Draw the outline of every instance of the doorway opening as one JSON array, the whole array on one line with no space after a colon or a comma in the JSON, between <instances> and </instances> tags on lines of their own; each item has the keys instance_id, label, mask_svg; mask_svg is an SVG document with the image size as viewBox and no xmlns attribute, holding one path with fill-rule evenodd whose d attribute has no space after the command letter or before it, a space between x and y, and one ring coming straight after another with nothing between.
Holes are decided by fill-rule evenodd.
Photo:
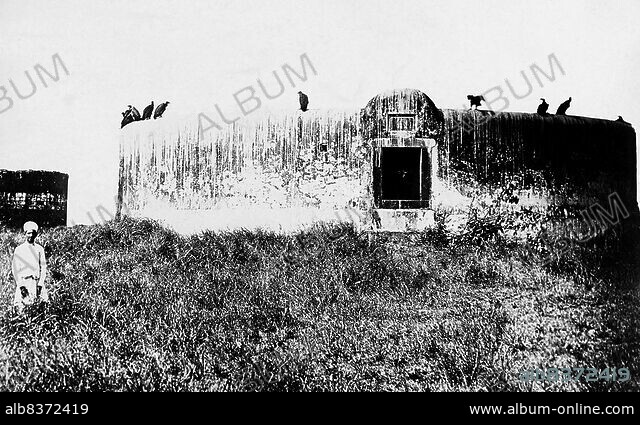
<instances>
[{"instance_id":1,"label":"doorway opening","mask_svg":"<svg viewBox=\"0 0 640 425\"><path fill-rule=\"evenodd\" d=\"M431 194L431 168L428 148L422 147L381 147L375 151L376 156L374 164L374 200L377 208L399 209L422 208L428 208Z\"/></svg>"}]
</instances>

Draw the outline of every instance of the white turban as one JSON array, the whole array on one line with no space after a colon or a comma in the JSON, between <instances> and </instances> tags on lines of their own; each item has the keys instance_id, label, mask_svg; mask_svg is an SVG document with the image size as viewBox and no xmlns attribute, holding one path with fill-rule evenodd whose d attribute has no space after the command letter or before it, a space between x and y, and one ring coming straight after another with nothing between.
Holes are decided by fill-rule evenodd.
<instances>
[{"instance_id":1,"label":"white turban","mask_svg":"<svg viewBox=\"0 0 640 425\"><path fill-rule=\"evenodd\" d=\"M23 227L25 233L31 230L38 231L38 226L35 222L31 221L29 221L25 223Z\"/></svg>"}]
</instances>

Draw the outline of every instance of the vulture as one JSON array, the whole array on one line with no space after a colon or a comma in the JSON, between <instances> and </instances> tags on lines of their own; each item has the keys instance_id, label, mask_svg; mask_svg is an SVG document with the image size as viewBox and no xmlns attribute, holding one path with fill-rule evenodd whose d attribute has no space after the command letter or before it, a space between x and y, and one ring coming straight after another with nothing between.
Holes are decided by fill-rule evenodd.
<instances>
[{"instance_id":1,"label":"vulture","mask_svg":"<svg viewBox=\"0 0 640 425\"><path fill-rule=\"evenodd\" d=\"M132 122L136 121L140 119L140 115L136 108L131 105L128 105L128 109L124 112L122 112L123 118L121 124L121 128Z\"/></svg>"},{"instance_id":2,"label":"vulture","mask_svg":"<svg viewBox=\"0 0 640 425\"><path fill-rule=\"evenodd\" d=\"M151 101L151 104L146 107L143 111L142 119L145 120L150 119L152 116L154 109L154 103L155 102Z\"/></svg>"},{"instance_id":3,"label":"vulture","mask_svg":"<svg viewBox=\"0 0 640 425\"><path fill-rule=\"evenodd\" d=\"M127 110L126 112L122 112L123 118L121 122L121 128L134 121L130 113L129 114Z\"/></svg>"},{"instance_id":4,"label":"vulture","mask_svg":"<svg viewBox=\"0 0 640 425\"><path fill-rule=\"evenodd\" d=\"M625 121L622 117L622 116L619 115L617 120L615 121L618 122L625 124L629 124L629 123Z\"/></svg>"},{"instance_id":5,"label":"vulture","mask_svg":"<svg viewBox=\"0 0 640 425\"><path fill-rule=\"evenodd\" d=\"M540 115L547 115L547 111L549 107L549 104L545 101L544 97L539 99L543 102L538 106L537 111L537 113Z\"/></svg>"},{"instance_id":6,"label":"vulture","mask_svg":"<svg viewBox=\"0 0 640 425\"><path fill-rule=\"evenodd\" d=\"M561 103L557 110L556 115L566 115L566 112L570 105L572 99L570 96L569 99L566 101L562 103Z\"/></svg>"},{"instance_id":7,"label":"vulture","mask_svg":"<svg viewBox=\"0 0 640 425\"><path fill-rule=\"evenodd\" d=\"M475 105L476 109L481 106L481 101L483 101L485 100L483 96L479 95L479 96L468 95L467 98L470 102L470 109L472 109Z\"/></svg>"},{"instance_id":8,"label":"vulture","mask_svg":"<svg viewBox=\"0 0 640 425\"><path fill-rule=\"evenodd\" d=\"M155 111L154 115L154 119L156 119L162 117L162 116L170 102L168 101L158 105Z\"/></svg>"},{"instance_id":9,"label":"vulture","mask_svg":"<svg viewBox=\"0 0 640 425\"><path fill-rule=\"evenodd\" d=\"M140 120L141 118L141 116L139 112L136 108L131 106L132 105L127 105L131 108L131 112L133 119L134 117L134 121Z\"/></svg>"},{"instance_id":10,"label":"vulture","mask_svg":"<svg viewBox=\"0 0 640 425\"><path fill-rule=\"evenodd\" d=\"M307 95L300 91L297 93L299 94L299 98L300 108L303 112L307 111L308 107L309 100Z\"/></svg>"}]
</instances>

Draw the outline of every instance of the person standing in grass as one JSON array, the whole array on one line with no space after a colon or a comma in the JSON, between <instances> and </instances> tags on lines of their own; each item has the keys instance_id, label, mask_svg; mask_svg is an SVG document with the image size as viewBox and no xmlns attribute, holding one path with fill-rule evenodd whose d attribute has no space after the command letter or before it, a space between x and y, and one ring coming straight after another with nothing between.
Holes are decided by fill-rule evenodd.
<instances>
[{"instance_id":1,"label":"person standing in grass","mask_svg":"<svg viewBox=\"0 0 640 425\"><path fill-rule=\"evenodd\" d=\"M38 233L38 226L35 222L29 221L24 224L23 228L25 233L25 242L16 247L12 260L12 271L16 286L13 305L17 312L21 312L26 305L30 305L39 300L48 302L49 298L45 283L47 268L46 259L44 249L41 245L35 243L35 239Z\"/></svg>"}]
</instances>

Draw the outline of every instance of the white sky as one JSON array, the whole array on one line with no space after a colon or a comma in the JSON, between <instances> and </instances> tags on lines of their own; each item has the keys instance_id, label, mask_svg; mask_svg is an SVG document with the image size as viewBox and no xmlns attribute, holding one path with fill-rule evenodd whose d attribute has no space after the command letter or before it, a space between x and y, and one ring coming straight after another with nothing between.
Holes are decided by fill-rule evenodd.
<instances>
[{"instance_id":1,"label":"white sky","mask_svg":"<svg viewBox=\"0 0 640 425\"><path fill-rule=\"evenodd\" d=\"M361 107L381 90L408 87L423 90L441 108L459 108L466 104L466 94L479 94L499 84L506 90L511 111L535 111L541 96L551 104L550 111L571 95L573 99L569 114L616 119L620 114L637 128L640 118L637 100L640 96L640 1L626 1L412 1L398 0L326 1L247 0L170 1L50 1L0 0L0 82L14 102L12 108L0 114L0 168L56 170L69 173L69 219L88 223L87 213L101 203L112 209L117 183L120 112L132 103L141 111L151 101L172 101L166 115L181 116L203 111L215 120L214 104L237 113L232 94L262 78L275 89L271 73L287 63L299 71L299 55L306 53L319 74L292 88L287 84L285 94L272 101L263 99L263 109L296 109L298 89L310 95L310 108ZM539 88L527 68L533 63L548 71L548 54L555 53L566 74ZM70 74L44 88L32 70L37 63L52 71L51 57L58 52ZM509 79L520 93L527 88L519 73L524 69L535 87L531 95L519 102L510 95L503 80ZM33 75L38 91L29 99L19 100L8 82L12 78L24 94L30 89L25 70ZM8 105L0 101L0 111Z\"/></svg>"}]
</instances>

